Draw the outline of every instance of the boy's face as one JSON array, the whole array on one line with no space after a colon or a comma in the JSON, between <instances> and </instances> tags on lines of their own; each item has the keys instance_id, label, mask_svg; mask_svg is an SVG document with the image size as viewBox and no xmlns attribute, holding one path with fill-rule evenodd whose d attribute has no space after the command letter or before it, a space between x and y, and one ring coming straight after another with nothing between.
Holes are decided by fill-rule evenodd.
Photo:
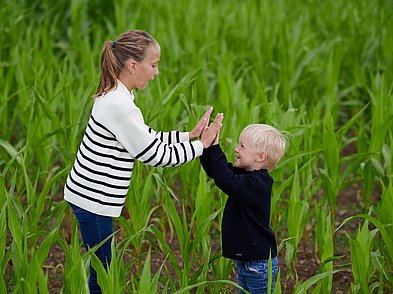
<instances>
[{"instance_id":1,"label":"boy's face","mask_svg":"<svg viewBox=\"0 0 393 294\"><path fill-rule=\"evenodd\" d=\"M258 154L256 150L252 147L250 143L250 139L244 136L240 136L239 143L235 149L236 157L235 164L234 164L236 167L244 169L248 171L258 170L261 169L261 161L260 154Z\"/></svg>"}]
</instances>

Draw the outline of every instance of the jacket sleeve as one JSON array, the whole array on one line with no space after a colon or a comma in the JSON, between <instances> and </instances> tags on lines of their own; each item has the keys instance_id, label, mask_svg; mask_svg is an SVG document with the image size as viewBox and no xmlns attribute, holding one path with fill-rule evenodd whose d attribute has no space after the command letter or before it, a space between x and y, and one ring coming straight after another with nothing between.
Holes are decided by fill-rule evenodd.
<instances>
[{"instance_id":1,"label":"jacket sleeve","mask_svg":"<svg viewBox=\"0 0 393 294\"><path fill-rule=\"evenodd\" d=\"M203 155L201 158L202 166L207 167L207 173L214 181L217 187L230 197L246 205L253 204L256 200L255 194L259 192L262 187L260 187L260 183L254 177L249 174L238 174L234 172L234 168L232 164L228 162L225 155L222 151L219 145L213 145L207 149L207 156Z\"/></svg>"},{"instance_id":2,"label":"jacket sleeve","mask_svg":"<svg viewBox=\"0 0 393 294\"><path fill-rule=\"evenodd\" d=\"M159 166L163 167L180 165L190 161L202 154L203 146L200 141L182 141L186 133L168 132L167 135L157 133L147 126L144 122L142 114L138 108L133 108L125 113L117 125L113 125L113 131L117 139L124 147L128 151L132 157L150 166Z\"/></svg>"},{"instance_id":3,"label":"jacket sleeve","mask_svg":"<svg viewBox=\"0 0 393 294\"><path fill-rule=\"evenodd\" d=\"M201 156L200 157L200 162L202 166L202 167L206 173L208 177L212 178L212 174L210 164L210 158L212 147L208 147L210 148L203 149L203 152Z\"/></svg>"}]
</instances>

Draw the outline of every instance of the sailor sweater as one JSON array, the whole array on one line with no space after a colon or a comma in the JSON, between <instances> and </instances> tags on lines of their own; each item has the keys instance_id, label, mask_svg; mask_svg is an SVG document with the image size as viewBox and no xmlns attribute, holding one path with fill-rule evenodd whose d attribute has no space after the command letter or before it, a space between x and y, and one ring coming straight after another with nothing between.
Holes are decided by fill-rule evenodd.
<instances>
[{"instance_id":1,"label":"sailor sweater","mask_svg":"<svg viewBox=\"0 0 393 294\"><path fill-rule=\"evenodd\" d=\"M118 81L117 87L106 94L95 99L90 118L72 168L68 176L64 190L64 196L65 200L90 212L105 216L116 217L121 214L129 187L135 159L148 165L158 167L177 166L188 162L201 155L203 151L203 144L198 140L189 142L189 133L176 131L164 132L156 132L145 124L141 111L134 103L134 97L122 83Z\"/></svg>"}]
</instances>

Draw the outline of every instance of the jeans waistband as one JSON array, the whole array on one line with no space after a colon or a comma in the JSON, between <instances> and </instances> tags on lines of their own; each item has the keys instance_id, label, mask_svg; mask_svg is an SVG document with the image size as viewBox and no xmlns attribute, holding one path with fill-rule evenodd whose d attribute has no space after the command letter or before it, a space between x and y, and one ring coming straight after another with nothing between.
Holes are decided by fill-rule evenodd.
<instances>
[{"instance_id":1,"label":"jeans waistband","mask_svg":"<svg viewBox=\"0 0 393 294\"><path fill-rule=\"evenodd\" d=\"M248 263L246 264L259 263L268 263L269 259L261 259L259 260L243 261L236 261L238 262L242 264ZM272 262L277 260L277 256L272 258L271 257Z\"/></svg>"}]
</instances>

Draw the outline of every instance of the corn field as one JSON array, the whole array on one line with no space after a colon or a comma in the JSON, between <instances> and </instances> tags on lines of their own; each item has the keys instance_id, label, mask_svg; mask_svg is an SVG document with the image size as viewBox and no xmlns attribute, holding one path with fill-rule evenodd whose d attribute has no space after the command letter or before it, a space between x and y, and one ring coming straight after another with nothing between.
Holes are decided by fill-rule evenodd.
<instances>
[{"instance_id":1,"label":"corn field","mask_svg":"<svg viewBox=\"0 0 393 294\"><path fill-rule=\"evenodd\" d=\"M85 251L75 219L62 194L66 177L71 168L89 117L99 79L101 49L105 40L113 40L125 30L140 29L150 32L161 45L160 74L145 91L136 91L136 103L141 109L148 124L155 129L190 131L209 106L226 115L220 136L220 144L232 162L240 131L249 123L267 123L286 132L289 144L285 157L271 174L275 180L272 197L271 223L278 241L280 272L274 293L390 293L393 285L393 2L389 0L276 0L167 0L106 1L102 0L39 1L3 0L0 6L0 256L0 293L88 293L88 278L90 263L97 271L103 293L233 293L237 290L233 261L222 257L220 249L221 221L226 197L205 174L198 159L178 168L155 168L136 163L123 215L115 220L112 264L106 272L92 250Z\"/></svg>"}]
</instances>

